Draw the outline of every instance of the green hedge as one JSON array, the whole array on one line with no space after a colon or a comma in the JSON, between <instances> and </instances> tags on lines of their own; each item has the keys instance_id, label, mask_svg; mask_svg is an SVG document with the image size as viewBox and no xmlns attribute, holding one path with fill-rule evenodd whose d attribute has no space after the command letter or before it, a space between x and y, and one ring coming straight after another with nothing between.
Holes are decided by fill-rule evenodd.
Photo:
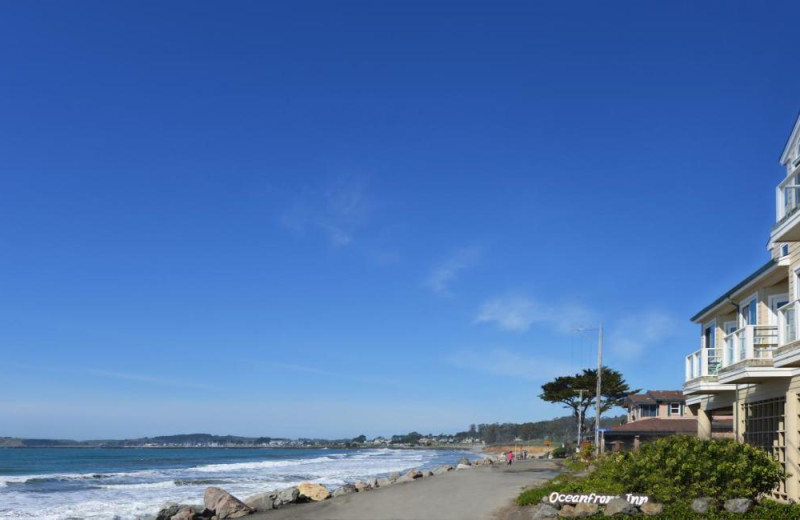
<instances>
[{"instance_id":1,"label":"green hedge","mask_svg":"<svg viewBox=\"0 0 800 520\"><path fill-rule=\"evenodd\" d=\"M543 487L524 491L517 499L519 506L539 503L542 497L556 491L563 493L636 494L647 495L654 501L666 504L668 508L663 518L684 518L691 498L712 497L721 502L731 498L756 498L772 491L785 476L781 465L764 451L729 439L701 440L695 437L675 435L644 445L639 452L609 454L594 462L595 470L585 477L579 479L569 475L562 475L550 481ZM766 502L758 508L777 508L772 512L764 510L760 518L800 518L800 505L789 509L780 504Z\"/></svg>"},{"instance_id":2,"label":"green hedge","mask_svg":"<svg viewBox=\"0 0 800 520\"><path fill-rule=\"evenodd\" d=\"M784 477L782 466L763 450L728 439L702 440L695 437L675 435L644 445L638 453L613 454L598 461L596 470L580 482L581 491L616 493L630 492L649 495L654 500L668 504L700 497L710 496L722 500L744 497L754 499L773 490Z\"/></svg>"}]
</instances>

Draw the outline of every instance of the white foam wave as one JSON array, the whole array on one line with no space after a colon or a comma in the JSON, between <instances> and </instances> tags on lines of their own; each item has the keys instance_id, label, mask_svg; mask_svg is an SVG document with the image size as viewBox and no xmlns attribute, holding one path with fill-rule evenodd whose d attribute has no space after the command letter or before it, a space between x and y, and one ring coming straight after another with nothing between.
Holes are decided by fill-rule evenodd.
<instances>
[{"instance_id":1,"label":"white foam wave","mask_svg":"<svg viewBox=\"0 0 800 520\"><path fill-rule=\"evenodd\" d=\"M115 478L139 478L157 476L160 472L152 470L141 470L141 471L117 473L80 473L58 474L39 474L8 476L0 476L0 485L5 486L10 483L13 484L21 484L39 481L94 481L101 482L106 479Z\"/></svg>"},{"instance_id":2,"label":"white foam wave","mask_svg":"<svg viewBox=\"0 0 800 520\"><path fill-rule=\"evenodd\" d=\"M87 473L11 476L0 477L0 482L24 484L0 487L0 497L4 506L0 511L0 519L35 518L45 520L62 520L66 518L80 518L86 520L136 519L154 514L165 502L202 503L203 492L211 481L223 481L222 487L236 496L245 497L264 491L289 487L305 482L315 482L333 489L346 483L416 467L427 467L445 462L441 457L445 455L455 460L456 455L451 452L446 454L429 451L376 449L297 459L261 460L202 465L196 467L150 470L105 474ZM75 490L71 483L69 493L49 492L45 494L26 491L26 482L39 478L51 482L59 480L87 480L86 489Z\"/></svg>"},{"instance_id":3,"label":"white foam wave","mask_svg":"<svg viewBox=\"0 0 800 520\"><path fill-rule=\"evenodd\" d=\"M195 471L207 473L236 471L265 469L272 468L279 468L324 462L329 462L336 459L325 457L321 457L306 459L284 460L274 460L254 462L238 463L216 464L199 466L194 468Z\"/></svg>"}]
</instances>

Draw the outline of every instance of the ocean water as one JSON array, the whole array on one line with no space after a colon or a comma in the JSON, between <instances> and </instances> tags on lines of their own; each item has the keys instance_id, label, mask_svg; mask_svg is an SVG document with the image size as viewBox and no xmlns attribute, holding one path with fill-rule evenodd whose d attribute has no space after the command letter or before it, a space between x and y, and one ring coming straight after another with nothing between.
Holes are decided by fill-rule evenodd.
<instances>
[{"instance_id":1,"label":"ocean water","mask_svg":"<svg viewBox=\"0 0 800 520\"><path fill-rule=\"evenodd\" d=\"M462 451L368 449L364 450L254 449L94 449L42 448L38 449L0 449L0 519L85 520L132 520L154 515L166 501L202 505L204 490L209 486L218 486L242 499L260 492L293 486L303 482L321 483L331 489L369 477L382 476L412 468L431 468L444 464L453 464L464 455L473 460L477 454Z\"/></svg>"}]
</instances>

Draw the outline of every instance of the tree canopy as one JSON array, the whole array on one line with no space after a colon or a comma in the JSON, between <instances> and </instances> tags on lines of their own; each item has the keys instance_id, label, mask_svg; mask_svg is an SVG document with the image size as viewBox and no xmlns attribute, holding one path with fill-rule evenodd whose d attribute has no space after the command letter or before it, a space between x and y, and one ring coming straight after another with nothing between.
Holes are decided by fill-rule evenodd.
<instances>
[{"instance_id":1,"label":"tree canopy","mask_svg":"<svg viewBox=\"0 0 800 520\"><path fill-rule=\"evenodd\" d=\"M585 417L587 409L595 404L597 377L597 369L586 369L572 376L560 376L541 386L543 393L538 396L545 401L564 404L565 408L571 409L576 421L579 416ZM623 405L628 395L639 393L639 389L631 390L620 372L603 366L601 382L601 413ZM587 431L589 426L588 421L583 425ZM579 390L583 390L583 398L579 394Z\"/></svg>"}]
</instances>

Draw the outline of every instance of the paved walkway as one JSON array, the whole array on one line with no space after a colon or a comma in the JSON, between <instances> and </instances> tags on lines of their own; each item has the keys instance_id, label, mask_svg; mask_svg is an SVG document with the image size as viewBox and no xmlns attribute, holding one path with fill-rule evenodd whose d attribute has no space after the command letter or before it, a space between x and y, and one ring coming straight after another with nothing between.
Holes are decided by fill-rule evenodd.
<instances>
[{"instance_id":1,"label":"paved walkway","mask_svg":"<svg viewBox=\"0 0 800 520\"><path fill-rule=\"evenodd\" d=\"M378 489L339 497L322 502L295 505L247 517L254 520L465 520L491 520L502 510L507 508L523 488L548 480L560 472L552 461L527 460L515 462L511 467L499 465L457 471Z\"/></svg>"}]
</instances>

